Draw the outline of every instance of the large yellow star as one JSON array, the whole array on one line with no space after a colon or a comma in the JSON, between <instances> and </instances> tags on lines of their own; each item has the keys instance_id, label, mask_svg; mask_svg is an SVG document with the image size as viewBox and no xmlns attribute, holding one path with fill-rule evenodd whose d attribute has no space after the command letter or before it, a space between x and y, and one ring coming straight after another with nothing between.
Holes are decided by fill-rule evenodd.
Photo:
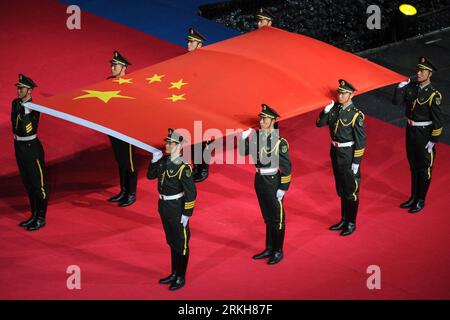
<instances>
[{"instance_id":1,"label":"large yellow star","mask_svg":"<svg viewBox=\"0 0 450 320\"><path fill-rule=\"evenodd\" d=\"M120 91L105 91L85 90L81 90L83 91L87 93L87 94L73 98L73 100L91 98L97 98L101 100L105 103L107 103L110 99L114 98L131 99L136 99L132 97L119 95Z\"/></svg>"},{"instance_id":2,"label":"large yellow star","mask_svg":"<svg viewBox=\"0 0 450 320\"><path fill-rule=\"evenodd\" d=\"M150 84L154 82L162 82L162 80L161 79L166 75L162 75L154 74L152 77L148 78L145 79L149 81L149 85Z\"/></svg>"},{"instance_id":3,"label":"large yellow star","mask_svg":"<svg viewBox=\"0 0 450 320\"><path fill-rule=\"evenodd\" d=\"M181 100L186 100L185 98L185 94L178 95L172 94L171 97L165 98L172 101L173 102L175 102Z\"/></svg>"},{"instance_id":4,"label":"large yellow star","mask_svg":"<svg viewBox=\"0 0 450 320\"><path fill-rule=\"evenodd\" d=\"M173 88L180 89L181 89L181 87L187 84L189 84L184 82L183 83L183 79L181 79L177 82L171 82L171 87L168 89L175 89Z\"/></svg>"},{"instance_id":5,"label":"large yellow star","mask_svg":"<svg viewBox=\"0 0 450 320\"><path fill-rule=\"evenodd\" d=\"M130 84L132 84L132 78L127 78L129 79L123 78L119 78L112 81L115 82L119 83L119 85L121 85L125 83Z\"/></svg>"}]
</instances>

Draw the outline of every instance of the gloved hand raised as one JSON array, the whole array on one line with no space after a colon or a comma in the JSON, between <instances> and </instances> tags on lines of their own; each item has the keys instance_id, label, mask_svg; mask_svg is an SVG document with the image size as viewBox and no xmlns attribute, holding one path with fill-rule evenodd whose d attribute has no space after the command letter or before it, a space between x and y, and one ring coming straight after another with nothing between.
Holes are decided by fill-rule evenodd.
<instances>
[{"instance_id":1,"label":"gloved hand raised","mask_svg":"<svg viewBox=\"0 0 450 320\"><path fill-rule=\"evenodd\" d=\"M157 150L157 151L153 153L153 157L151 162L154 163L155 163L161 159L163 155L163 152L159 150Z\"/></svg>"},{"instance_id":2,"label":"gloved hand raised","mask_svg":"<svg viewBox=\"0 0 450 320\"><path fill-rule=\"evenodd\" d=\"M331 110L335 103L334 100L331 100L331 103L324 107L324 112L327 113Z\"/></svg>"},{"instance_id":3,"label":"gloved hand raised","mask_svg":"<svg viewBox=\"0 0 450 320\"><path fill-rule=\"evenodd\" d=\"M247 139L252 132L253 130L254 129L250 128L248 129L242 133L241 138L243 140Z\"/></svg>"},{"instance_id":4,"label":"gloved hand raised","mask_svg":"<svg viewBox=\"0 0 450 320\"><path fill-rule=\"evenodd\" d=\"M402 88L409 84L411 80L409 77L407 81L400 82L398 85L398 88Z\"/></svg>"}]
</instances>

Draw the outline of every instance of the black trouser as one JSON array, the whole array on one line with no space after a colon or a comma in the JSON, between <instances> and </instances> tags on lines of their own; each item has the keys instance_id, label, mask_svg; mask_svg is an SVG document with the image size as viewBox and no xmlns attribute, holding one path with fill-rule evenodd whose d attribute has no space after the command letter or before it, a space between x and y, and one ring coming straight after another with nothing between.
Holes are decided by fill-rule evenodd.
<instances>
[{"instance_id":1,"label":"black trouser","mask_svg":"<svg viewBox=\"0 0 450 320\"><path fill-rule=\"evenodd\" d=\"M338 196L347 200L355 202L359 200L360 172L359 169L356 175L352 172L352 165L354 150L354 148L350 147L343 147L339 148L331 146L330 155L332 162L333 171L335 179L336 193L337 191Z\"/></svg>"},{"instance_id":2,"label":"black trouser","mask_svg":"<svg viewBox=\"0 0 450 320\"><path fill-rule=\"evenodd\" d=\"M158 204L158 209L165 233L167 243L177 254L185 256L189 255L189 244L190 234L189 223L184 227L181 223L181 217L183 213L184 205L184 197L174 200L165 200L159 199Z\"/></svg>"},{"instance_id":3,"label":"black trouser","mask_svg":"<svg viewBox=\"0 0 450 320\"><path fill-rule=\"evenodd\" d=\"M125 188L128 193L136 193L137 181L137 168L135 165L135 147L128 143L111 136L109 136L113 149L115 157L119 167L119 174L121 181L121 188Z\"/></svg>"},{"instance_id":4,"label":"black trouser","mask_svg":"<svg viewBox=\"0 0 450 320\"><path fill-rule=\"evenodd\" d=\"M21 177L28 194L32 211L36 205L37 202L47 201L48 195L48 188L45 169L45 157L43 148L38 138L33 139L35 140L27 141L14 141L15 155Z\"/></svg>"},{"instance_id":5,"label":"black trouser","mask_svg":"<svg viewBox=\"0 0 450 320\"><path fill-rule=\"evenodd\" d=\"M416 194L411 196L416 199L425 200L426 195L431 180L433 163L434 163L436 154L435 147L430 154L425 147L430 140L432 127L430 126L421 127L408 125L406 129L406 146L407 156L410 168L412 179L416 179L416 181L412 181L412 184L417 183Z\"/></svg>"},{"instance_id":6,"label":"black trouser","mask_svg":"<svg viewBox=\"0 0 450 320\"><path fill-rule=\"evenodd\" d=\"M254 183L256 193L263 218L266 225L273 227L278 230L285 230L285 210L283 204L283 200L279 201L276 196L277 191L280 185L280 172L273 175L263 175L256 172Z\"/></svg>"}]
</instances>

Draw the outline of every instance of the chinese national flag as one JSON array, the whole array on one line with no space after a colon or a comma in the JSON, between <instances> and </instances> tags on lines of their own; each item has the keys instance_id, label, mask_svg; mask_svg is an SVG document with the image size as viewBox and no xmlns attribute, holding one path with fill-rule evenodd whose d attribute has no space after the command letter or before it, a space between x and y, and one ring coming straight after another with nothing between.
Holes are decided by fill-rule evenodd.
<instances>
[{"instance_id":1,"label":"chinese national flag","mask_svg":"<svg viewBox=\"0 0 450 320\"><path fill-rule=\"evenodd\" d=\"M231 39L207 46L152 66L128 74L120 78L106 80L89 86L30 103L30 108L86 126L129 142L151 152L160 147L169 127L176 129L183 128L192 131L195 120L202 120L202 129L217 128L225 135L226 129L246 129L257 123L261 104L265 103L277 110L283 120L327 105L334 96L340 78L346 79L358 89L358 94L404 80L403 76L371 62L311 38L270 27L260 29Z\"/></svg>"}]
</instances>

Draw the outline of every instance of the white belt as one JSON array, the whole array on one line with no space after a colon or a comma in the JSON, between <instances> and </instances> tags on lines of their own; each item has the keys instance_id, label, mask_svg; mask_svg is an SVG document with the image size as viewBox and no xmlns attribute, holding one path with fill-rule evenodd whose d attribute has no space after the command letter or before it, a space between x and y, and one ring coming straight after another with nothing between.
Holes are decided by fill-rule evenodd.
<instances>
[{"instance_id":1,"label":"white belt","mask_svg":"<svg viewBox=\"0 0 450 320\"><path fill-rule=\"evenodd\" d=\"M14 139L17 141L30 141L38 137L37 136L35 133L35 135L27 136L28 137L23 137L15 135L14 134Z\"/></svg>"},{"instance_id":2,"label":"white belt","mask_svg":"<svg viewBox=\"0 0 450 320\"><path fill-rule=\"evenodd\" d=\"M170 195L170 196L159 194L159 199L166 200L164 201L169 200L175 200L180 198L184 196L184 193L178 193L180 194Z\"/></svg>"},{"instance_id":3,"label":"white belt","mask_svg":"<svg viewBox=\"0 0 450 320\"><path fill-rule=\"evenodd\" d=\"M411 126L427 126L432 124L432 121L416 122L409 119L407 119L407 123Z\"/></svg>"},{"instance_id":4,"label":"white belt","mask_svg":"<svg viewBox=\"0 0 450 320\"><path fill-rule=\"evenodd\" d=\"M342 147L349 147L355 144L354 143L353 141L343 143L335 142L337 141L332 141L331 144L335 147L341 148Z\"/></svg>"},{"instance_id":5,"label":"white belt","mask_svg":"<svg viewBox=\"0 0 450 320\"><path fill-rule=\"evenodd\" d=\"M256 172L262 174L274 174L278 172L278 168L256 168Z\"/></svg>"}]
</instances>

